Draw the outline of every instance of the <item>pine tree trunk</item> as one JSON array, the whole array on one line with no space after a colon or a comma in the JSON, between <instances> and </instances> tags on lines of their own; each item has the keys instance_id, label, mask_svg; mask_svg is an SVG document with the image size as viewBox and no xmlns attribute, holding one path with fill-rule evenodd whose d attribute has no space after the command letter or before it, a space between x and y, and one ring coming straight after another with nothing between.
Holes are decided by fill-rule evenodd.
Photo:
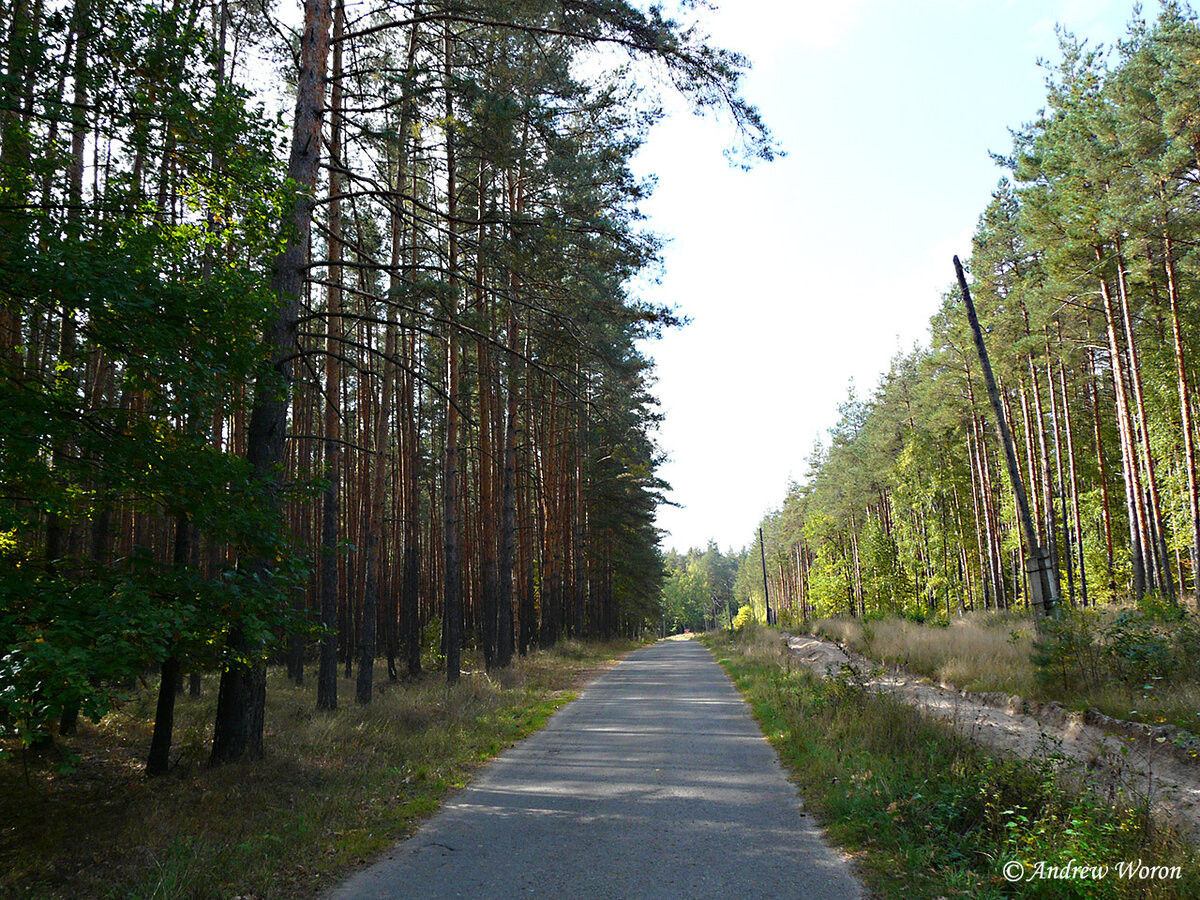
<instances>
[{"instance_id":1,"label":"pine tree trunk","mask_svg":"<svg viewBox=\"0 0 1200 900\"><path fill-rule=\"evenodd\" d=\"M975 530L976 546L980 567L984 609L997 607L994 580L994 569L990 551L991 540L990 533L990 523L987 518L985 509L981 501L981 487L982 481L979 475L980 458L977 448L977 416L972 408L971 427L967 434L967 444L973 508L976 525Z\"/></svg>"},{"instance_id":2,"label":"pine tree trunk","mask_svg":"<svg viewBox=\"0 0 1200 900\"><path fill-rule=\"evenodd\" d=\"M324 101L325 74L330 44L330 0L306 0L304 26L301 41L301 65L288 174L297 187L286 228L286 243L274 262L271 285L281 304L265 330L265 345L271 349L273 377L264 377L256 386L246 451L256 480L267 488L268 503L278 511L277 470L284 457L284 442L287 425L287 397L282 388L290 385L311 226L312 192L317 180ZM230 661L222 672L211 757L214 764L262 757L266 675L263 664ZM235 624L230 633L230 649L240 657L258 660L262 647L251 644L240 624ZM250 562L251 571L265 583L270 583L270 553L263 553Z\"/></svg>"},{"instance_id":3,"label":"pine tree trunk","mask_svg":"<svg viewBox=\"0 0 1200 900\"><path fill-rule=\"evenodd\" d=\"M1164 265L1166 270L1172 329L1172 339L1179 392L1184 452L1184 466L1187 479L1187 502L1191 525L1190 555L1193 590L1200 597L1200 500L1200 485L1198 485L1194 427L1192 419L1190 382L1188 376L1186 355L1182 335L1182 326L1179 302L1178 278L1176 274L1172 241L1168 233L1164 238Z\"/></svg>"},{"instance_id":4,"label":"pine tree trunk","mask_svg":"<svg viewBox=\"0 0 1200 900\"><path fill-rule=\"evenodd\" d=\"M447 177L447 265L449 284L449 302L446 333L447 354L446 373L447 383L446 432L443 478L444 605L444 627L447 683L453 684L459 680L461 664L461 577L458 536L459 523L458 418L459 387L457 318L458 288L457 202L455 148L453 136L454 111L451 91L452 43L450 27L447 22L444 37L444 72L445 130Z\"/></svg>"},{"instance_id":5,"label":"pine tree trunk","mask_svg":"<svg viewBox=\"0 0 1200 900\"><path fill-rule=\"evenodd\" d=\"M492 421L497 417L493 407L495 392L493 388L491 357L486 342L478 342L479 458L479 525L481 568L481 584L480 607L485 668L490 671L498 666L499 593L499 575L496 554L498 501L495 495L495 438Z\"/></svg>"},{"instance_id":6,"label":"pine tree trunk","mask_svg":"<svg viewBox=\"0 0 1200 900\"><path fill-rule=\"evenodd\" d=\"M1147 573L1143 551L1143 529L1140 514L1140 486L1138 478L1135 443L1133 439L1125 383L1123 356L1119 344L1114 307L1107 279L1102 277L1099 281L1104 308L1111 369L1116 401L1118 431L1121 441L1122 463L1125 485L1125 493L1130 535L1130 549L1133 567L1133 590L1135 599L1140 601L1147 587ZM1098 262L1104 262L1103 250L1097 246L1095 251Z\"/></svg>"},{"instance_id":7,"label":"pine tree trunk","mask_svg":"<svg viewBox=\"0 0 1200 900\"><path fill-rule=\"evenodd\" d=\"M162 662L160 683L152 738L146 766L147 776L165 775L169 768L169 757L173 733L174 711L177 694L182 683L180 661L173 649ZM191 526L186 514L181 512L175 515L176 529L173 556L173 563L176 568L182 568L189 563L191 539Z\"/></svg>"},{"instance_id":8,"label":"pine tree trunk","mask_svg":"<svg viewBox=\"0 0 1200 900\"><path fill-rule=\"evenodd\" d=\"M1094 356L1088 353L1089 379L1089 392L1091 400L1099 482L1102 496L1102 520L1106 545L1106 558L1107 588L1110 595L1116 591L1114 568L1114 542L1111 518L1111 509L1108 482L1107 464L1105 458L1099 397L1099 381L1096 372Z\"/></svg>"},{"instance_id":9,"label":"pine tree trunk","mask_svg":"<svg viewBox=\"0 0 1200 900\"><path fill-rule=\"evenodd\" d=\"M1153 453L1149 433L1149 421L1146 411L1141 375L1141 368L1135 333L1133 329L1127 283L1119 239L1117 245L1117 267L1121 312L1129 358L1129 376L1132 385L1138 420L1137 434L1140 438L1140 449L1145 472L1145 490L1149 501L1146 515L1148 519L1147 542L1151 550L1157 585L1168 601L1174 603L1176 599L1174 581L1164 534L1163 521Z\"/></svg>"},{"instance_id":10,"label":"pine tree trunk","mask_svg":"<svg viewBox=\"0 0 1200 900\"><path fill-rule=\"evenodd\" d=\"M1066 382L1066 368L1060 360L1058 372L1067 448L1069 485L1074 529L1074 546L1076 551L1080 590L1080 602L1083 607L1088 605L1087 575L1085 561L1083 525L1079 500L1077 464L1074 440L1074 431ZM1062 341L1060 332L1059 345L1061 357Z\"/></svg>"},{"instance_id":11,"label":"pine tree trunk","mask_svg":"<svg viewBox=\"0 0 1200 900\"><path fill-rule=\"evenodd\" d=\"M1045 542L1046 519L1044 510L1045 502L1045 492L1038 487L1044 487L1039 477L1038 458L1034 444L1034 430L1029 408L1027 388L1022 377L1019 384L1020 405L1029 479L1029 494L1032 516L1037 529L1036 534L1039 546Z\"/></svg>"},{"instance_id":12,"label":"pine tree trunk","mask_svg":"<svg viewBox=\"0 0 1200 900\"><path fill-rule=\"evenodd\" d=\"M513 608L513 576L516 563L516 466L518 443L517 415L519 406L516 352L519 340L518 325L514 308L510 308L507 332L508 358L507 362L508 378L505 423L505 434L502 479L500 550L498 577L498 664L504 668L511 663L514 647ZM513 280L514 296L517 286L515 276Z\"/></svg>"},{"instance_id":13,"label":"pine tree trunk","mask_svg":"<svg viewBox=\"0 0 1200 900\"><path fill-rule=\"evenodd\" d=\"M322 509L319 594L321 623L325 631L321 641L318 666L317 710L333 711L338 705L338 661L340 578L338 553L341 481L340 425L342 401L341 355L343 350L342 288L342 155L342 36L344 32L344 8L340 1L334 9L332 63L332 85L330 95L330 170L328 195L327 244L326 332L324 417L325 475L328 480L323 496Z\"/></svg>"},{"instance_id":14,"label":"pine tree trunk","mask_svg":"<svg viewBox=\"0 0 1200 900\"><path fill-rule=\"evenodd\" d=\"M1066 490L1062 456L1059 418L1048 329L1045 330L1046 371L1057 482L1057 492L1059 498L1063 540L1062 559L1066 564L1068 588L1068 603L1073 607L1075 603L1074 576L1074 563L1072 547L1070 518L1066 508Z\"/></svg>"},{"instance_id":15,"label":"pine tree trunk","mask_svg":"<svg viewBox=\"0 0 1200 900\"><path fill-rule=\"evenodd\" d=\"M376 531L371 529L367 538L365 561L366 566L359 648L358 672L356 686L356 702L362 706L371 702L373 688L373 669L376 652L376 626L378 606L378 583L377 579L378 539Z\"/></svg>"}]
</instances>

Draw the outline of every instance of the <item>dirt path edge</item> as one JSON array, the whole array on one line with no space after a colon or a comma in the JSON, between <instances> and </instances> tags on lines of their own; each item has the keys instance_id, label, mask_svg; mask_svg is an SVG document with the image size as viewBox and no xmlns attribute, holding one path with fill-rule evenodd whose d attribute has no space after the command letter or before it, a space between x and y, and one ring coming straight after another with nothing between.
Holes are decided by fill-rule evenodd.
<instances>
[{"instance_id":1,"label":"dirt path edge","mask_svg":"<svg viewBox=\"0 0 1200 900\"><path fill-rule=\"evenodd\" d=\"M1028 758L1051 758L1063 773L1116 802L1122 797L1150 803L1152 808L1192 842L1200 844L1200 741L1172 726L1151 726L1110 717L1098 711L1074 712L1055 702L1041 704L1012 694L964 691L949 685L934 685L898 668L887 674L882 665L834 643L808 635L782 635L792 656L823 678L849 665L859 670L870 689L888 693L949 724L983 744Z\"/></svg>"}]
</instances>

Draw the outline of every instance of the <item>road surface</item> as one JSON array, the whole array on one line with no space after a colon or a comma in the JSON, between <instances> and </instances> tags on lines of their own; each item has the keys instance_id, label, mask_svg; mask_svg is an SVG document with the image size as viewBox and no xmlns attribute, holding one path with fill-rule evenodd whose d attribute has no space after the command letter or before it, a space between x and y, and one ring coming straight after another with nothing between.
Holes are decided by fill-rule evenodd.
<instances>
[{"instance_id":1,"label":"road surface","mask_svg":"<svg viewBox=\"0 0 1200 900\"><path fill-rule=\"evenodd\" d=\"M382 860L352 877L329 895L329 900L544 898L548 900L636 900L640 898L804 900L859 898L862 892L842 857L826 846L741 697L706 648L693 641L663 641L633 653L595 681L544 728L491 763L475 783L456 795L411 838L395 846Z\"/></svg>"}]
</instances>

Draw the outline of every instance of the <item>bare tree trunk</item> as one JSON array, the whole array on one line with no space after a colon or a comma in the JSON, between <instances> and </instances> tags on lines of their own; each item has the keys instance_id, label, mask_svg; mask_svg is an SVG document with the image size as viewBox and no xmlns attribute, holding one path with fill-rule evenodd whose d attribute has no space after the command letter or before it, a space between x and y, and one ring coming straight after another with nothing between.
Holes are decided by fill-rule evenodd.
<instances>
[{"instance_id":1,"label":"bare tree trunk","mask_svg":"<svg viewBox=\"0 0 1200 900\"><path fill-rule=\"evenodd\" d=\"M1003 412L998 386L992 372L981 330L971 299L964 272L958 259L954 257L954 266L971 327L993 410L996 414L997 426L1001 436L1016 501L1019 522L1031 554L1040 556L1041 552L1022 482L1013 444ZM1056 598L1054 586L1041 580L1038 591L1033 592L1035 599L1042 607L1036 611L1041 615L1051 614ZM1037 573L1040 580L1049 574L1042 570Z\"/></svg>"},{"instance_id":2,"label":"bare tree trunk","mask_svg":"<svg viewBox=\"0 0 1200 900\"><path fill-rule=\"evenodd\" d=\"M1178 279L1175 269L1173 246L1171 237L1167 233L1164 237L1164 264L1166 270L1172 327L1172 338L1176 367L1179 394L1184 448L1184 466L1187 478L1189 515L1191 520L1191 539L1189 549L1194 592L1200 597L1200 572L1200 486L1197 482L1197 470L1194 427L1191 414L1190 385L1188 376L1179 303Z\"/></svg>"},{"instance_id":3,"label":"bare tree trunk","mask_svg":"<svg viewBox=\"0 0 1200 900\"><path fill-rule=\"evenodd\" d=\"M453 135L454 111L451 89L452 55L452 39L449 22L444 32L444 73L445 129L447 176L447 265L449 276L449 307L447 311L447 372L446 442L444 454L443 496L444 560L445 581L444 590L444 629L446 648L446 676L448 684L456 683L460 678L461 626L461 576L458 539L459 518L458 471L458 413L459 391L457 316L458 288L457 200L455 146Z\"/></svg>"},{"instance_id":4,"label":"bare tree trunk","mask_svg":"<svg viewBox=\"0 0 1200 900\"><path fill-rule=\"evenodd\" d=\"M1140 438L1141 452L1146 477L1145 488L1149 501L1147 538L1150 545L1158 587L1169 601L1174 603L1176 599L1174 580L1164 534L1163 521L1153 453L1149 433L1149 421L1146 410L1140 370L1140 362L1135 333L1133 329L1128 292L1119 238L1117 248L1118 279L1121 311L1129 357L1129 375L1133 390L1139 425L1137 433Z\"/></svg>"},{"instance_id":5,"label":"bare tree trunk","mask_svg":"<svg viewBox=\"0 0 1200 900\"><path fill-rule=\"evenodd\" d=\"M1101 415L1099 401L1099 381L1096 372L1094 356L1088 353L1088 390L1091 401L1094 437L1096 444L1097 464L1102 503L1102 519L1106 548L1107 589L1111 595L1116 590L1114 568L1114 542L1111 517L1111 505L1108 483L1108 474L1101 425Z\"/></svg>"},{"instance_id":6,"label":"bare tree trunk","mask_svg":"<svg viewBox=\"0 0 1200 900\"><path fill-rule=\"evenodd\" d=\"M286 229L286 243L274 262L271 285L281 304L265 331L265 344L272 350L272 376L262 378L256 387L248 438L247 455L256 479L267 488L268 502L278 510L277 469L283 460L287 417L287 389L292 381L292 365L304 283L314 190L318 171L324 103L325 75L329 51L331 18L329 0L306 0L304 26L301 41L301 65L288 174L297 187ZM231 659L222 672L211 760L218 763L262 756L266 682L265 668L259 661L250 664ZM262 649L249 640L240 623L235 622L229 638L230 648L238 657L258 660ZM268 552L251 561L251 569L264 583L270 583L271 563Z\"/></svg>"},{"instance_id":7,"label":"bare tree trunk","mask_svg":"<svg viewBox=\"0 0 1200 900\"><path fill-rule=\"evenodd\" d=\"M341 484L340 424L342 401L341 357L343 345L342 291L341 287L343 243L342 238L343 147L342 136L342 38L344 31L344 3L338 2L333 12L332 85L330 93L330 170L328 191L326 309L324 437L326 487L323 495L320 561L320 612L323 629L318 666L317 709L334 711L338 704L338 608L341 591L338 552Z\"/></svg>"},{"instance_id":8,"label":"bare tree trunk","mask_svg":"<svg viewBox=\"0 0 1200 900\"><path fill-rule=\"evenodd\" d=\"M1066 435L1070 491L1074 530L1074 545L1077 555L1080 590L1080 601L1083 606L1088 606L1087 575L1085 561L1083 524L1080 508L1074 434L1070 405L1066 382L1066 368L1060 360L1059 367L1059 383L1064 416L1064 426ZM1060 333L1059 344L1061 350L1062 342Z\"/></svg>"},{"instance_id":9,"label":"bare tree trunk","mask_svg":"<svg viewBox=\"0 0 1200 900\"><path fill-rule=\"evenodd\" d=\"M1130 545L1133 567L1133 590L1135 599L1140 600L1144 594L1147 586L1147 573L1143 554L1142 529L1140 514L1140 487L1137 470L1136 445L1132 435L1121 350L1118 339L1115 313L1110 290L1106 278L1100 277L1101 296L1103 300L1111 366L1116 400L1118 427L1121 443L1127 512L1129 517ZM1098 262L1104 262L1103 250L1097 246L1095 252Z\"/></svg>"},{"instance_id":10,"label":"bare tree trunk","mask_svg":"<svg viewBox=\"0 0 1200 900\"><path fill-rule=\"evenodd\" d=\"M170 749L172 741L175 703L181 680L180 660L173 649L162 663L160 683L152 738L146 766L147 776L157 776L168 772ZM186 514L182 512L175 515L175 535L173 562L178 569L189 563L192 528Z\"/></svg>"},{"instance_id":11,"label":"bare tree trunk","mask_svg":"<svg viewBox=\"0 0 1200 900\"><path fill-rule=\"evenodd\" d=\"M1066 507L1066 487L1064 483L1064 476L1059 423L1052 358L1050 351L1049 332L1047 327L1045 334L1046 371L1052 430L1059 501L1061 505L1061 512L1063 543L1062 557L1066 564L1068 588L1068 604L1075 606L1074 573L1070 519Z\"/></svg>"}]
</instances>

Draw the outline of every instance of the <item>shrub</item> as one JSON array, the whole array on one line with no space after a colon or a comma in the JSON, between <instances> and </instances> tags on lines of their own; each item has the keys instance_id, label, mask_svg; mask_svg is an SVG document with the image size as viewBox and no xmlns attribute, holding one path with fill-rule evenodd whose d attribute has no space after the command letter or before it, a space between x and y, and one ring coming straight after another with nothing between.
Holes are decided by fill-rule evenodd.
<instances>
[{"instance_id":1,"label":"shrub","mask_svg":"<svg viewBox=\"0 0 1200 900\"><path fill-rule=\"evenodd\" d=\"M1121 610L1104 632L1106 655L1112 665L1112 670L1118 679L1130 684L1144 683L1153 680L1160 680L1171 674L1175 661L1169 636L1155 620L1157 616L1138 609Z\"/></svg>"}]
</instances>

